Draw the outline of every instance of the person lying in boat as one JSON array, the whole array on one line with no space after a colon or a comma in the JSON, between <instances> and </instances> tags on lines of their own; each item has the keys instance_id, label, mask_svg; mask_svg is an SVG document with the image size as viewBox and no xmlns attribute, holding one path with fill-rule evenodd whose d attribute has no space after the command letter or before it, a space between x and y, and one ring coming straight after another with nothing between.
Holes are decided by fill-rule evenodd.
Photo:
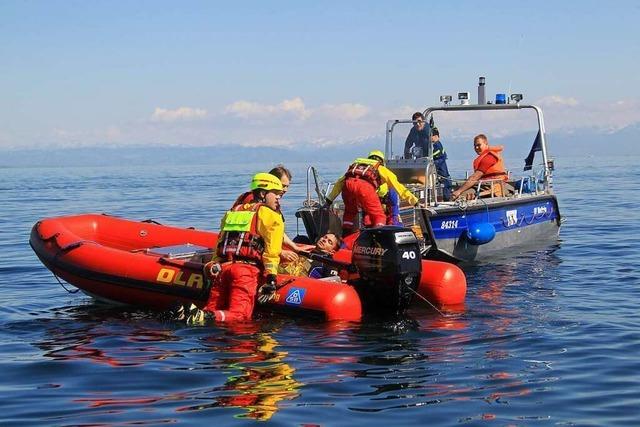
<instances>
[{"instance_id":1,"label":"person lying in boat","mask_svg":"<svg viewBox=\"0 0 640 427\"><path fill-rule=\"evenodd\" d=\"M251 319L256 299L256 293L260 294L258 301L262 303L267 302L275 296L277 275L284 234L284 223L279 208L279 202L283 189L281 181L270 173L259 173L253 176L250 186L254 202L237 205L222 218L215 258L205 268L213 273L213 280L208 300L203 310L192 304L188 310L177 311L176 319L186 318L187 324L203 324L210 320L218 322L247 321Z\"/></svg>"},{"instance_id":2,"label":"person lying in boat","mask_svg":"<svg viewBox=\"0 0 640 427\"><path fill-rule=\"evenodd\" d=\"M335 184L331 192L327 197L327 206L331 205L334 199L341 193L344 202L343 227L342 237L346 237L356 231L354 222L358 213L358 208L362 209L364 215L370 216L372 226L376 227L386 225L386 217L379 196L376 192L383 183L396 190L400 198L413 206L417 206L419 202L418 198L409 190L400 183L394 173L384 166L384 154L379 150L372 150L366 158L359 158L352 162L344 175Z\"/></svg>"},{"instance_id":3,"label":"person lying in boat","mask_svg":"<svg viewBox=\"0 0 640 427\"><path fill-rule=\"evenodd\" d=\"M299 245L303 250L296 261L285 263L281 263L278 269L279 273L294 276L317 278L318 279L333 276L338 276L338 271L325 264L320 261L311 259L303 253L308 252L323 256L330 257L342 246L342 239L333 233L327 233L318 239L315 245Z\"/></svg>"},{"instance_id":4,"label":"person lying in boat","mask_svg":"<svg viewBox=\"0 0 640 427\"><path fill-rule=\"evenodd\" d=\"M502 156L503 146L489 146L488 139L484 134L478 134L473 141L474 150L478 155L473 162L473 166L474 172L461 187L452 192L451 199L455 200L463 195L468 199L476 198L475 188L480 180L491 180L485 184L492 196L498 197L503 195L503 187L500 183L508 180L508 176L506 172Z\"/></svg>"},{"instance_id":5,"label":"person lying in boat","mask_svg":"<svg viewBox=\"0 0 640 427\"><path fill-rule=\"evenodd\" d=\"M282 197L287 193L292 177L292 173L284 165L280 164L269 171L269 173L277 177L281 181L283 189L282 192ZM281 259L286 262L294 262L298 257L296 252L300 249L293 240L288 237L285 232L283 243L293 250L283 248L281 255ZM232 206L232 208L239 205L253 202L253 192L249 191L242 194L238 197ZM283 216L283 222L284 220L284 214Z\"/></svg>"}]
</instances>

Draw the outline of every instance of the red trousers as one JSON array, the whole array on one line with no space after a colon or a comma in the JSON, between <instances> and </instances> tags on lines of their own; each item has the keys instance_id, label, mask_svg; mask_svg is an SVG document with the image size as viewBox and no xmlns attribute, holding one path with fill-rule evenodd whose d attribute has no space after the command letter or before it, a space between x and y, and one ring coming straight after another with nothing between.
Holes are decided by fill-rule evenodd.
<instances>
[{"instance_id":1,"label":"red trousers","mask_svg":"<svg viewBox=\"0 0 640 427\"><path fill-rule=\"evenodd\" d=\"M401 222L398 217L394 217L393 213L388 210L383 204L383 210L385 213L385 225L396 225L401 224ZM373 223L370 215L365 215L363 218L363 224L365 227L369 227L373 226Z\"/></svg>"},{"instance_id":2,"label":"red trousers","mask_svg":"<svg viewBox=\"0 0 640 427\"><path fill-rule=\"evenodd\" d=\"M358 212L358 208L362 209L364 216L368 216L372 226L381 226L386 224L386 216L379 198L373 185L366 180L354 178L346 178L342 191L342 196L345 207L343 218L343 228L344 232L350 232L354 231L354 222Z\"/></svg>"},{"instance_id":3,"label":"red trousers","mask_svg":"<svg viewBox=\"0 0 640 427\"><path fill-rule=\"evenodd\" d=\"M243 321L250 320L253 312L258 285L262 275L260 269L255 265L237 262L223 265L222 270L212 285L208 301L204 309L213 313L216 321L221 322Z\"/></svg>"}]
</instances>

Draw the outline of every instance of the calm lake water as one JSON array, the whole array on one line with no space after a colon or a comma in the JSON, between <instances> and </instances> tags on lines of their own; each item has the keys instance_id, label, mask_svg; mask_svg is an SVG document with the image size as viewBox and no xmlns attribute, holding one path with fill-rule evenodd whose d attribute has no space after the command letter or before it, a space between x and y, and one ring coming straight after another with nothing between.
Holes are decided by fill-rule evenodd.
<instances>
[{"instance_id":1,"label":"calm lake water","mask_svg":"<svg viewBox=\"0 0 640 427\"><path fill-rule=\"evenodd\" d=\"M404 323L327 323L267 315L242 326L190 327L162 320L156 313L98 305L82 293L68 294L41 264L27 243L31 226L41 217L99 211L138 220L152 218L164 224L215 229L223 212L247 184L256 166L137 167L0 169L0 277L3 283L0 310L0 425L147 425L178 424L243 425L266 420L275 425L372 426L407 425L565 425L622 426L637 425L640 418L640 274L636 265L640 259L639 158L589 159L556 161L555 187L565 220L558 245L520 254L507 260L465 268L469 286L465 311L444 316L417 302ZM294 211L306 195L305 165L293 164L294 184L284 201L289 236L297 234ZM341 173L344 163L320 165L321 173L332 178Z\"/></svg>"}]
</instances>

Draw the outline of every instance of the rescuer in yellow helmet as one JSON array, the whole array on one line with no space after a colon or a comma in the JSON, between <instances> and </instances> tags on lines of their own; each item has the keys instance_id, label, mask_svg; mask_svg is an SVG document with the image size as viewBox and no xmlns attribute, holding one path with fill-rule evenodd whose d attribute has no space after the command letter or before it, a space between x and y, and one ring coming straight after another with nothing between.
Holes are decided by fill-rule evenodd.
<instances>
[{"instance_id":1,"label":"rescuer in yellow helmet","mask_svg":"<svg viewBox=\"0 0 640 427\"><path fill-rule=\"evenodd\" d=\"M260 286L259 302L263 303L268 301L275 295L277 274L284 233L284 223L279 210L279 201L283 191L282 182L276 177L268 173L259 173L254 175L250 186L253 196L253 202L237 205L225 214L222 219L215 257L208 269L214 270L215 276L207 303L203 310L191 309L187 316L187 323L198 324L212 318L218 322L243 321L252 318L258 286Z\"/></svg>"},{"instance_id":2,"label":"rescuer in yellow helmet","mask_svg":"<svg viewBox=\"0 0 640 427\"><path fill-rule=\"evenodd\" d=\"M283 242L285 246L291 248L292 250L284 248L281 253L281 260L284 262L292 262L297 261L298 257L297 252L302 250L285 232ZM279 164L273 168L268 173L279 178L283 187L282 197L286 194L289 188L292 177L292 173L283 164ZM240 195L234 203L232 208L240 204L250 203L254 200L252 191L248 191Z\"/></svg>"}]
</instances>

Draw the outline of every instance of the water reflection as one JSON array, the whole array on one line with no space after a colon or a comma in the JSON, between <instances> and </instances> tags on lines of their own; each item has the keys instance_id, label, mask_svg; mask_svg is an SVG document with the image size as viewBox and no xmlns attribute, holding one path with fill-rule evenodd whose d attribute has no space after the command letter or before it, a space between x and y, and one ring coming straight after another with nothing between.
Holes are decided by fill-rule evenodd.
<instances>
[{"instance_id":1,"label":"water reflection","mask_svg":"<svg viewBox=\"0 0 640 427\"><path fill-rule=\"evenodd\" d=\"M369 319L359 324L319 323L276 316L266 316L250 323L222 327L190 328L162 322L148 314L115 310L101 311L85 306L76 307L74 313L63 313L45 327L46 335L38 344L46 358L67 363L65 369L73 378L51 374L46 383L57 383L67 393L81 390L72 407L67 410L96 421L108 412L120 422L140 422L154 418L154 422L170 423L185 417L215 417L228 423L233 415L237 422L273 420L279 412L316 411L311 418L319 420L320 408L336 407L355 412L410 410L433 405L450 407L447 403L464 401L471 405L503 403L521 399L536 390L538 380L551 381L520 349L534 347L536 343L526 342L540 325L553 299L554 278L557 274L558 257L551 253L537 253L506 264L476 266L467 271L470 287L467 304L457 311L450 310L440 313L427 306L413 305L408 318L392 320ZM132 381L123 386L113 373L131 372Z\"/></svg>"},{"instance_id":2,"label":"water reflection","mask_svg":"<svg viewBox=\"0 0 640 427\"><path fill-rule=\"evenodd\" d=\"M520 347L528 348L531 333L541 328L553 307L555 292L553 285L559 274L558 270L562 261L557 252L558 245L541 250L525 253L501 264L487 264L466 268L465 272L470 280L470 304L473 308L469 315L473 320L472 339L468 344L474 348L484 350L482 359L478 360L476 370L477 384L469 394L490 403L508 403L509 400L532 394L532 382L527 378L539 375L532 368L526 354L522 354ZM482 414L493 418L494 414Z\"/></svg>"},{"instance_id":3,"label":"water reflection","mask_svg":"<svg viewBox=\"0 0 640 427\"><path fill-rule=\"evenodd\" d=\"M275 331L262 332L256 323L251 323L231 325L227 329L224 349L230 356L221 358L224 370L231 372L223 386L215 389L216 395L212 403L181 407L177 411L189 411L220 407L241 408L246 412L235 417L267 421L279 410L281 400L294 400L299 394L299 390L303 385L294 378L295 369L287 361L288 352L277 349L280 345L275 336ZM205 345L218 345L221 339L217 334L204 339Z\"/></svg>"},{"instance_id":4,"label":"water reflection","mask_svg":"<svg viewBox=\"0 0 640 427\"><path fill-rule=\"evenodd\" d=\"M36 344L43 352L43 357L74 365L64 370L83 373L89 377L104 375L104 381L92 392L83 391L84 396L73 401L87 406L93 416L100 416L104 407L108 412L116 411L127 419L138 422L136 410L149 411L151 407L174 406L176 413L224 408L241 408L244 412L235 417L267 421L279 410L282 402L297 398L302 384L295 379L295 368L288 362L288 352L280 349L280 344L276 337L278 326L261 325L253 322L225 327L187 328L153 319L154 314L112 310L104 311L85 307L76 311L72 319L46 321L46 336ZM134 376L126 380L116 378L98 370L98 365L110 369L133 368ZM62 387L72 387L73 379L57 377ZM157 390L168 387L169 391L161 394ZM169 417L162 422L176 422Z\"/></svg>"},{"instance_id":5,"label":"water reflection","mask_svg":"<svg viewBox=\"0 0 640 427\"><path fill-rule=\"evenodd\" d=\"M365 353L355 362L361 366L349 372L358 383L356 396L367 400L360 399L348 409L359 412L376 412L443 404L454 401L497 403L505 404L533 393L535 381L531 380L541 374L531 365L530 355L521 353L518 343L531 339L531 332L537 330L548 314L554 296L553 285L561 261L554 248L524 254L509 262L468 267L466 271L470 286L466 308L455 312L438 313L426 307L415 307L410 311L416 326L399 330L375 323L361 327L355 340ZM484 413L476 419L494 420L496 414ZM473 378L471 385L463 378Z\"/></svg>"},{"instance_id":6,"label":"water reflection","mask_svg":"<svg viewBox=\"0 0 640 427\"><path fill-rule=\"evenodd\" d=\"M360 399L348 409L357 412L377 412L395 409L420 407L426 405L436 404L453 399L455 394L460 392L455 384L443 381L441 369L443 363L458 363L463 354L458 345L466 341L464 313L452 313L446 314L426 310L412 310L410 319L402 319L400 328L396 322L373 322L362 325L354 339L354 343L365 353L357 359L356 364L361 367L350 370L350 374L357 382L357 392L352 395Z\"/></svg>"},{"instance_id":7,"label":"water reflection","mask_svg":"<svg viewBox=\"0 0 640 427\"><path fill-rule=\"evenodd\" d=\"M48 323L45 338L36 345L44 351L43 357L61 361L89 361L114 367L139 366L155 360L162 360L179 355L169 350L163 345L154 345L177 340L170 328L148 328L142 323L134 321L131 317L132 312L126 312L110 309L80 307L74 309L73 318L66 320L57 320ZM101 316L110 315L119 314L112 322L95 322ZM113 342L119 340L123 341L119 346L112 346ZM140 317L140 312L133 312L133 317ZM134 347L136 351L131 351L129 343ZM125 321L126 325L120 322Z\"/></svg>"}]
</instances>

